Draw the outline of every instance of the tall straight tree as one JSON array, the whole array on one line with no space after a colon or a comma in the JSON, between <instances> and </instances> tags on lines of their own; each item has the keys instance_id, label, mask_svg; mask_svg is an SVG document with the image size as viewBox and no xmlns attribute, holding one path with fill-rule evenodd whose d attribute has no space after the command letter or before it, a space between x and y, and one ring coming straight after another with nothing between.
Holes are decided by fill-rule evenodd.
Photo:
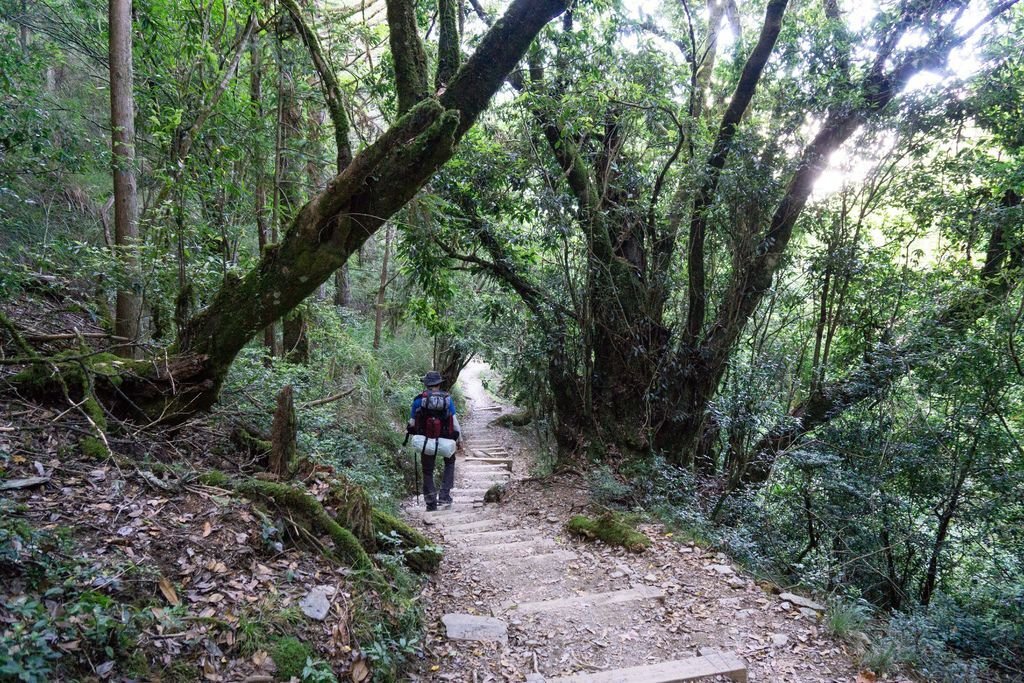
<instances>
[{"instance_id":1,"label":"tall straight tree","mask_svg":"<svg viewBox=\"0 0 1024 683\"><path fill-rule=\"evenodd\" d=\"M138 264L131 248L138 235L138 210L136 184L134 169L135 146L132 52L132 0L109 0L109 55L112 144L112 168L114 200L115 246L130 277ZM116 297L115 335L133 340L138 336L140 300L136 294L123 286L118 289ZM131 347L122 350L123 355L133 355Z\"/></svg>"}]
</instances>

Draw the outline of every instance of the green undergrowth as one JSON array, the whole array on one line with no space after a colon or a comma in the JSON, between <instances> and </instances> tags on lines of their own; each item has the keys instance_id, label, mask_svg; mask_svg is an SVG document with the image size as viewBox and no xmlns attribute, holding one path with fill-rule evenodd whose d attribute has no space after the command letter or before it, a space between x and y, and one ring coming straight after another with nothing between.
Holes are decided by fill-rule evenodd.
<instances>
[{"instance_id":1,"label":"green undergrowth","mask_svg":"<svg viewBox=\"0 0 1024 683\"><path fill-rule=\"evenodd\" d=\"M609 546L622 547L632 552L642 552L652 544L650 538L639 532L620 515L613 512L606 512L595 518L579 515L574 517L567 522L566 529L572 534L590 540L600 540Z\"/></svg>"},{"instance_id":2,"label":"green undergrowth","mask_svg":"<svg viewBox=\"0 0 1024 683\"><path fill-rule=\"evenodd\" d=\"M310 322L310 361L305 365L268 357L255 342L245 349L232 368L224 393L227 413L242 413L255 430L268 433L277 391L288 383L294 387L298 419L298 450L316 465L331 467L344 474L344 479L363 491L371 506L373 539L357 538L315 509L306 510L318 533L331 537L344 562L361 570L353 576L353 638L372 665L375 680L400 680L404 665L421 655L422 612L417 601L423 573L435 570L440 560L440 548L396 517L399 502L413 492L412 460L401 447L410 401L422 389L421 378L430 368L431 340L424 335L401 332L384 336L380 349L372 349L373 322L345 309L314 301L305 306ZM246 483L250 493L288 496L303 506L289 491L271 491L266 482ZM230 489L229 474L205 473L204 483ZM303 407L306 402L349 391L342 399L314 407Z\"/></svg>"},{"instance_id":3,"label":"green undergrowth","mask_svg":"<svg viewBox=\"0 0 1024 683\"><path fill-rule=\"evenodd\" d=\"M17 517L19 513L4 501L0 501L0 575L18 579L26 588L0 606L0 681L76 680L93 674L88 662L98 665L119 660L137 668L146 664L133 657L133 647L141 632L153 619L146 599L127 592L128 582L148 580L143 569L130 563L101 569L87 565L76 558L71 537L72 530L63 528L38 530Z\"/></svg>"}]
</instances>

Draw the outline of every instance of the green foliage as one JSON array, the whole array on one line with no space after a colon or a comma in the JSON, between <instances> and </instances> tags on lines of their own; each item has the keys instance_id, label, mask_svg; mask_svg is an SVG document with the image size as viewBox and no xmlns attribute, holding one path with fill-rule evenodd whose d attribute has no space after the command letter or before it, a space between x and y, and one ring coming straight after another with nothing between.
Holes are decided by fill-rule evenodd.
<instances>
[{"instance_id":1,"label":"green foliage","mask_svg":"<svg viewBox=\"0 0 1024 683\"><path fill-rule=\"evenodd\" d=\"M126 666L131 666L132 647L140 630L148 624L147 612L132 605L119 602L116 596L100 591L107 590L116 591L117 579L75 560L70 554L68 543L60 533L35 530L5 512L0 518L0 568L7 574L20 575L29 590L14 597L0 608L5 625L0 632L0 650L7 655L0 660L0 679L31 681L76 675L87 661L109 662L112 671L116 662L124 661ZM77 644L70 649L60 647L72 642ZM121 573L129 574L132 568L126 566ZM29 593L45 596L40 600ZM83 589L86 585L100 588Z\"/></svg>"}]
</instances>

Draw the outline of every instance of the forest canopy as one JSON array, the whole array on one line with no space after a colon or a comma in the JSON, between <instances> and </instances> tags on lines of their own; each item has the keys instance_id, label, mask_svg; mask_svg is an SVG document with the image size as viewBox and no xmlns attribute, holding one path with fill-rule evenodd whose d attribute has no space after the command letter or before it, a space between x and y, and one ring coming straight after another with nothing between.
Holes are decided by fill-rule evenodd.
<instances>
[{"instance_id":1,"label":"forest canopy","mask_svg":"<svg viewBox=\"0 0 1024 683\"><path fill-rule=\"evenodd\" d=\"M358 309L374 320L374 348L402 327L431 337L434 363L451 380L474 355L486 358L503 372L504 386L551 442L557 467L589 471L614 505L660 510L772 575L815 586L902 619L935 649L922 666L985 666L1019 675L1024 639L1024 409L1021 317L1024 313L1024 10L1013 0L887 0L647 1L473 0L329 2L24 2L0 4L0 297L9 301L53 277L78 282L120 361L117 373L97 372L87 391L125 425L185 423L215 406L240 354L304 363L318 340L316 308ZM82 363L54 359L53 368L78 371Z\"/></svg>"}]
</instances>

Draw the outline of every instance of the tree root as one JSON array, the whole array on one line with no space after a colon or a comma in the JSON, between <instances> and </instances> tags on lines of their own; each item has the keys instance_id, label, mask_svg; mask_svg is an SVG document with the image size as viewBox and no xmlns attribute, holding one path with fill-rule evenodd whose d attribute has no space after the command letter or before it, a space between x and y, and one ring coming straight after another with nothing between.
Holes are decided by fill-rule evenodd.
<instances>
[{"instance_id":1,"label":"tree root","mask_svg":"<svg viewBox=\"0 0 1024 683\"><path fill-rule=\"evenodd\" d=\"M374 509L372 515L374 531L379 535L400 539L400 546L404 552L404 556L409 567L419 573L431 573L437 570L442 556L442 550L428 538L400 520L390 514Z\"/></svg>"},{"instance_id":2,"label":"tree root","mask_svg":"<svg viewBox=\"0 0 1024 683\"><path fill-rule=\"evenodd\" d=\"M351 506L340 506L340 514L333 517L316 498L296 485L250 478L245 480L222 482L225 486L245 495L271 502L300 516L309 522L315 530L330 537L334 545L334 552L340 561L356 569L377 573L367 549L373 551L380 536L395 539L409 568L418 573L430 573L438 568L442 554L440 549L428 538L392 515L370 507L361 488L353 484L332 486L332 499L340 503L355 501ZM353 509L361 510L359 514L353 514Z\"/></svg>"},{"instance_id":3,"label":"tree root","mask_svg":"<svg viewBox=\"0 0 1024 683\"><path fill-rule=\"evenodd\" d=\"M355 569L376 573L374 564L358 539L352 532L344 528L328 514L320 502L305 491L293 485L250 478L232 484L235 490L245 495L269 501L300 515L310 522L316 530L330 537L334 545L334 552L340 561Z\"/></svg>"}]
</instances>

